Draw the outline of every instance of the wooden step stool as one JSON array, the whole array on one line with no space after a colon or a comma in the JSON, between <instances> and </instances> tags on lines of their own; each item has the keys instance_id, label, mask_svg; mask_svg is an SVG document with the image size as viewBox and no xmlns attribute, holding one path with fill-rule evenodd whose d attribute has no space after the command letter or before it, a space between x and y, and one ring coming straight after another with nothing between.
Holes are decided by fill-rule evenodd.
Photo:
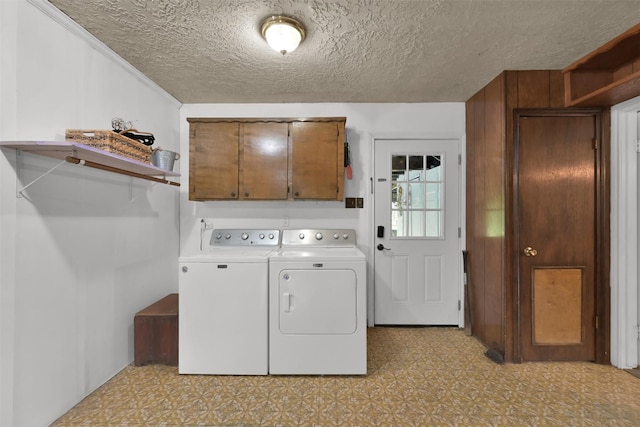
<instances>
[{"instance_id":1,"label":"wooden step stool","mask_svg":"<svg viewBox=\"0 0 640 427\"><path fill-rule=\"evenodd\" d=\"M134 366L140 366L155 363L173 366L178 366L178 294L173 293L168 295L137 313L134 318Z\"/></svg>"}]
</instances>

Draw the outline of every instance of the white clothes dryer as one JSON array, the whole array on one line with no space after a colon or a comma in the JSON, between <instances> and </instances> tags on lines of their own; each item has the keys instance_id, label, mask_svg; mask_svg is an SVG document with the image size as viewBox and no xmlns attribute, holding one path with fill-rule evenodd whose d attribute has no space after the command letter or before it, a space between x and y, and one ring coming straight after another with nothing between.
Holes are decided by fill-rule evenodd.
<instances>
[{"instance_id":1,"label":"white clothes dryer","mask_svg":"<svg viewBox=\"0 0 640 427\"><path fill-rule=\"evenodd\" d=\"M268 257L279 245L279 230L226 230L213 230L209 249L202 255L179 258L179 353L178 370L180 374L263 375L268 374Z\"/></svg>"},{"instance_id":2,"label":"white clothes dryer","mask_svg":"<svg viewBox=\"0 0 640 427\"><path fill-rule=\"evenodd\" d=\"M317 229L283 230L281 248L270 255L269 262L269 340L269 374L314 375L361 375L367 372L366 333L366 257L356 246L355 230Z\"/></svg>"}]
</instances>

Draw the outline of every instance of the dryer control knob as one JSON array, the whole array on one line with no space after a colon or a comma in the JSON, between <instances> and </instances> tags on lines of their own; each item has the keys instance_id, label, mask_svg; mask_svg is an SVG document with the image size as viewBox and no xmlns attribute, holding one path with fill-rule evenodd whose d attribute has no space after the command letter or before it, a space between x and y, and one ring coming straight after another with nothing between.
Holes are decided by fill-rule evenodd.
<instances>
[{"instance_id":1,"label":"dryer control knob","mask_svg":"<svg viewBox=\"0 0 640 427\"><path fill-rule=\"evenodd\" d=\"M259 237L260 239L264 239L265 237L266 236L262 233L258 235L260 236Z\"/></svg>"},{"instance_id":2,"label":"dryer control knob","mask_svg":"<svg viewBox=\"0 0 640 427\"><path fill-rule=\"evenodd\" d=\"M275 236L274 235L273 233L270 233L268 237L269 237L269 239L273 240Z\"/></svg>"},{"instance_id":3,"label":"dryer control knob","mask_svg":"<svg viewBox=\"0 0 640 427\"><path fill-rule=\"evenodd\" d=\"M247 233L242 233L241 238L243 240L247 240L249 236Z\"/></svg>"},{"instance_id":4,"label":"dryer control knob","mask_svg":"<svg viewBox=\"0 0 640 427\"><path fill-rule=\"evenodd\" d=\"M349 237L350 236L346 233L344 234L343 235L343 239L348 239Z\"/></svg>"},{"instance_id":5,"label":"dryer control knob","mask_svg":"<svg viewBox=\"0 0 640 427\"><path fill-rule=\"evenodd\" d=\"M340 235L339 237L339 234L335 233L333 236L334 239L339 239Z\"/></svg>"},{"instance_id":6,"label":"dryer control knob","mask_svg":"<svg viewBox=\"0 0 640 427\"><path fill-rule=\"evenodd\" d=\"M323 238L323 237L322 233L318 232L315 236L316 240L322 240Z\"/></svg>"},{"instance_id":7,"label":"dryer control knob","mask_svg":"<svg viewBox=\"0 0 640 427\"><path fill-rule=\"evenodd\" d=\"M217 234L216 235L216 239L221 239L222 237L223 236L219 233Z\"/></svg>"},{"instance_id":8,"label":"dryer control knob","mask_svg":"<svg viewBox=\"0 0 640 427\"><path fill-rule=\"evenodd\" d=\"M187 266L183 266L182 269L182 270L184 273L188 272L188 268Z\"/></svg>"},{"instance_id":9,"label":"dryer control knob","mask_svg":"<svg viewBox=\"0 0 640 427\"><path fill-rule=\"evenodd\" d=\"M300 239L303 240L305 236L304 233L300 233L299 236Z\"/></svg>"},{"instance_id":10,"label":"dryer control knob","mask_svg":"<svg viewBox=\"0 0 640 427\"><path fill-rule=\"evenodd\" d=\"M231 238L231 234L227 233L225 236L226 239L230 239Z\"/></svg>"}]
</instances>

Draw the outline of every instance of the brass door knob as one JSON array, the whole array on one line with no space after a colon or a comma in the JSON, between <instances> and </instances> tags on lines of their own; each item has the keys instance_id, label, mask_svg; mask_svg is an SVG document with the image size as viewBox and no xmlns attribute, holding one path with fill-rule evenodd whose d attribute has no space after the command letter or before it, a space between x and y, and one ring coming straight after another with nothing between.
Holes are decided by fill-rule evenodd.
<instances>
[{"instance_id":1,"label":"brass door knob","mask_svg":"<svg viewBox=\"0 0 640 427\"><path fill-rule=\"evenodd\" d=\"M526 246L523 250L524 255L528 257L535 257L537 254L537 250L529 246L527 248Z\"/></svg>"}]
</instances>

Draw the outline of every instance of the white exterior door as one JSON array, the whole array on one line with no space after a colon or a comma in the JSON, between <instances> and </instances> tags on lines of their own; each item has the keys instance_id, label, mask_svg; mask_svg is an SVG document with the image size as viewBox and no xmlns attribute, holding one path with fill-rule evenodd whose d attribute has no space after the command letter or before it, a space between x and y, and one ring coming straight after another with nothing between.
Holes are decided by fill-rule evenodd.
<instances>
[{"instance_id":1,"label":"white exterior door","mask_svg":"<svg viewBox=\"0 0 640 427\"><path fill-rule=\"evenodd\" d=\"M375 324L402 325L460 325L461 253L459 230L460 224L459 199L460 190L459 139L406 139L396 140L375 140L375 170L374 175L375 217L374 260Z\"/></svg>"}]
</instances>

